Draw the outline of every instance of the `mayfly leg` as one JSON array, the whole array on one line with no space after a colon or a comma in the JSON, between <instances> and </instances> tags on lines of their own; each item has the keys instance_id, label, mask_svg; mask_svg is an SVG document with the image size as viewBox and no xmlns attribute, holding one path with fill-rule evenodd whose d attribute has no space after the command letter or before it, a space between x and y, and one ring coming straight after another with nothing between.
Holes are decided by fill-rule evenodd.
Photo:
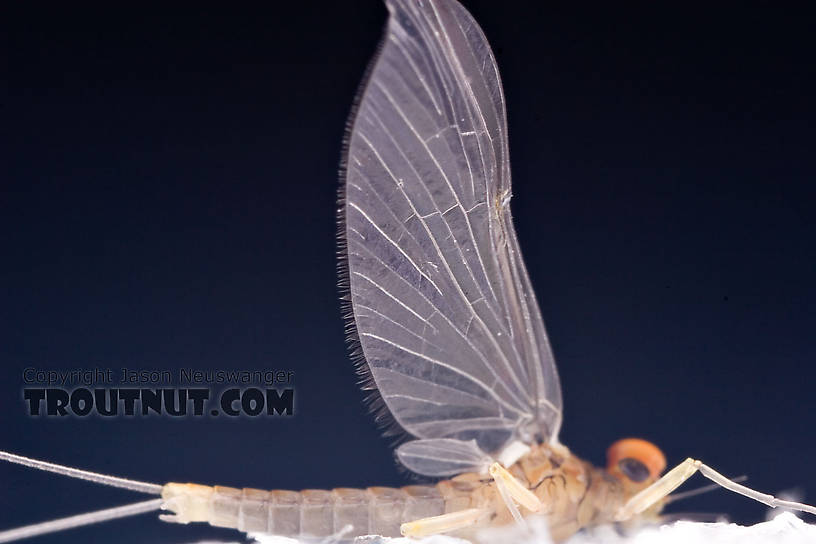
<instances>
[{"instance_id":1,"label":"mayfly leg","mask_svg":"<svg viewBox=\"0 0 816 544\"><path fill-rule=\"evenodd\" d=\"M653 484L632 497L619 511L616 516L617 521L625 521L642 512L665 497L698 471L704 476L724 488L775 508L780 507L809 513L816 514L816 507L801 503L779 499L771 495L762 493L742 485L724 476L699 460L688 458L671 470Z\"/></svg>"},{"instance_id":2,"label":"mayfly leg","mask_svg":"<svg viewBox=\"0 0 816 544\"><path fill-rule=\"evenodd\" d=\"M509 496L517 502L532 512L538 512L542 506L540 499L520 482L502 466L498 463L493 463L489 468L489 473L494 479L500 489L504 489ZM513 513L513 508L508 507Z\"/></svg>"},{"instance_id":3,"label":"mayfly leg","mask_svg":"<svg viewBox=\"0 0 816 544\"><path fill-rule=\"evenodd\" d=\"M485 509L473 508L420 519L411 522L403 523L400 528L401 533L405 536L416 538L420 538L437 534L449 532L464 528L473 525L482 517L489 512Z\"/></svg>"},{"instance_id":4,"label":"mayfly leg","mask_svg":"<svg viewBox=\"0 0 816 544\"><path fill-rule=\"evenodd\" d=\"M518 525L524 526L525 522L515 503L517 502L531 512L539 512L542 506L540 499L528 489L499 463L494 463L489 467L488 472L495 482L499 495ZM465 510L416 520L401 525L400 530L404 536L421 537L458 530L474 524L489 511L485 509L473 508Z\"/></svg>"}]
</instances>

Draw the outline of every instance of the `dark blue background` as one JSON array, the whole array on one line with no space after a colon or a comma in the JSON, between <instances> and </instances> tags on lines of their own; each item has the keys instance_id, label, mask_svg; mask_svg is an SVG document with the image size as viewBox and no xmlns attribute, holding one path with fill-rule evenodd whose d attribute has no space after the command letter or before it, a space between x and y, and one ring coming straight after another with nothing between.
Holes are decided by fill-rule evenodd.
<instances>
[{"instance_id":1,"label":"dark blue background","mask_svg":"<svg viewBox=\"0 0 816 544\"><path fill-rule=\"evenodd\" d=\"M354 91L381 35L386 10L375 0L203 8L46 8L3 16L9 39L2 74L2 192L0 196L0 448L48 460L153 482L186 481L267 488L397 485L407 482L392 462L391 448L364 409L345 347L335 277L335 200L340 144ZM522 245L559 363L566 411L561 440L580 455L601 464L606 446L620 436L639 435L661 444L673 464L692 454L730 475L749 474L751 485L768 493L800 488L816 503L815 371L814 125L813 34L804 12L772 10L769 4L728 8L689 4L674 8L572 7L468 1L496 52L507 96L514 180L513 208ZM295 370L297 414L291 419L30 418L22 401L21 370L25 368L279 368ZM141 499L136 495L11 466L0 466L2 528ZM149 515L37 540L44 542L177 542L236 536L228 531L168 525ZM739 522L756 522L765 507L721 491L676 506L675 511L727 513Z\"/></svg>"}]
</instances>

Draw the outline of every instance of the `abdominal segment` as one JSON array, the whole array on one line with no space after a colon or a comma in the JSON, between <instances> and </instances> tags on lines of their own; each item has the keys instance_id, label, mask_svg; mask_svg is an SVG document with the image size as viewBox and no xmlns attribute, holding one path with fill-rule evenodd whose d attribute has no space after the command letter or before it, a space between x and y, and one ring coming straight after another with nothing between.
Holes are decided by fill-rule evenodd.
<instances>
[{"instance_id":1,"label":"abdominal segment","mask_svg":"<svg viewBox=\"0 0 816 544\"><path fill-rule=\"evenodd\" d=\"M164 519L183 523L203 521L215 526L233 528L249 533L260 533L299 538L322 537L338 535L345 539L365 535L400 536L400 525L404 522L446 513L446 501L437 485L430 486L418 485L400 488L372 487L365 489L341 488L330 490L307 489L299 492L282 490L266 491L248 488L241 489L219 486L214 487L172 483L166 485L163 493L168 509L177 514Z\"/></svg>"},{"instance_id":2,"label":"abdominal segment","mask_svg":"<svg viewBox=\"0 0 816 544\"><path fill-rule=\"evenodd\" d=\"M181 523L204 522L249 533L260 533L303 539L332 537L343 540L365 535L400 536L400 526L405 523L471 509L473 523L445 526L448 518L442 518L441 530L455 529L454 535L465 536L480 526L509 524L514 520L497 490L495 481L486 474L466 473L431 485L415 485L398 488L370 487L365 489L339 488L328 490L307 489L302 491L243 489L219 486L171 483L163 486L164 509L173 513L161 519ZM548 521L553 539L559 542L583 527L611 521L622 500L619 487L608 475L570 455L559 457L546 447L536 447L509 469L520 484L531 490L542 504L540 512ZM532 514L522 507L522 515ZM441 527L437 519L432 527Z\"/></svg>"}]
</instances>

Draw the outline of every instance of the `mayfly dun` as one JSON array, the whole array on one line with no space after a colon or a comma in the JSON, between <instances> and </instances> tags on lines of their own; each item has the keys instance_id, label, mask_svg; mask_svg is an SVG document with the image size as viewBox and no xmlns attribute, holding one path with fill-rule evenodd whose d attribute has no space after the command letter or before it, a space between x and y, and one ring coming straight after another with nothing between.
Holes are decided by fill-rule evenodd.
<instances>
[{"instance_id":1,"label":"mayfly dun","mask_svg":"<svg viewBox=\"0 0 816 544\"><path fill-rule=\"evenodd\" d=\"M560 384L549 342L520 251L510 212L511 188L504 98L495 59L479 26L456 0L387 0L390 16L385 37L368 74L353 115L346 144L340 205L341 283L353 355L369 389L379 394L379 409L411 438L395 450L400 463L415 474L440 479L432 485L268 491L183 483L152 484L100 474L0 452L0 459L159 497L138 503L3 531L0 543L161 509L161 520L178 523L203 522L244 532L310 539L348 540L368 534L419 537L445 532L465 536L481 527L514 523L524 525L528 516L544 517L555 540L563 540L586 526L654 519L675 489L697 471L726 488L766 504L816 514L816 508L762 494L726 478L699 460L688 458L666 472L667 461L658 447L641 439L625 438L609 446L606 467L595 467L572 454L558 439L563 414Z\"/></svg>"}]
</instances>

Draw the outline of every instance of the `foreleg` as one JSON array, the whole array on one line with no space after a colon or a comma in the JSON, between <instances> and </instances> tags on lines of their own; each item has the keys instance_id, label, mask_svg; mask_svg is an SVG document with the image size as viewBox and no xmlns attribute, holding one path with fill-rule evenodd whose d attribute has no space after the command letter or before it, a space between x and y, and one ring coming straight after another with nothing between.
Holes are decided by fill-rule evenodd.
<instances>
[{"instance_id":1,"label":"foreleg","mask_svg":"<svg viewBox=\"0 0 816 544\"><path fill-rule=\"evenodd\" d=\"M698 471L704 476L727 489L763 503L772 507L781 507L810 513L816 515L816 507L801 503L779 499L770 495L759 492L737 483L729 479L698 460L688 458L653 484L632 497L618 512L616 516L616 521L624 521L642 512L671 493L675 489Z\"/></svg>"}]
</instances>

